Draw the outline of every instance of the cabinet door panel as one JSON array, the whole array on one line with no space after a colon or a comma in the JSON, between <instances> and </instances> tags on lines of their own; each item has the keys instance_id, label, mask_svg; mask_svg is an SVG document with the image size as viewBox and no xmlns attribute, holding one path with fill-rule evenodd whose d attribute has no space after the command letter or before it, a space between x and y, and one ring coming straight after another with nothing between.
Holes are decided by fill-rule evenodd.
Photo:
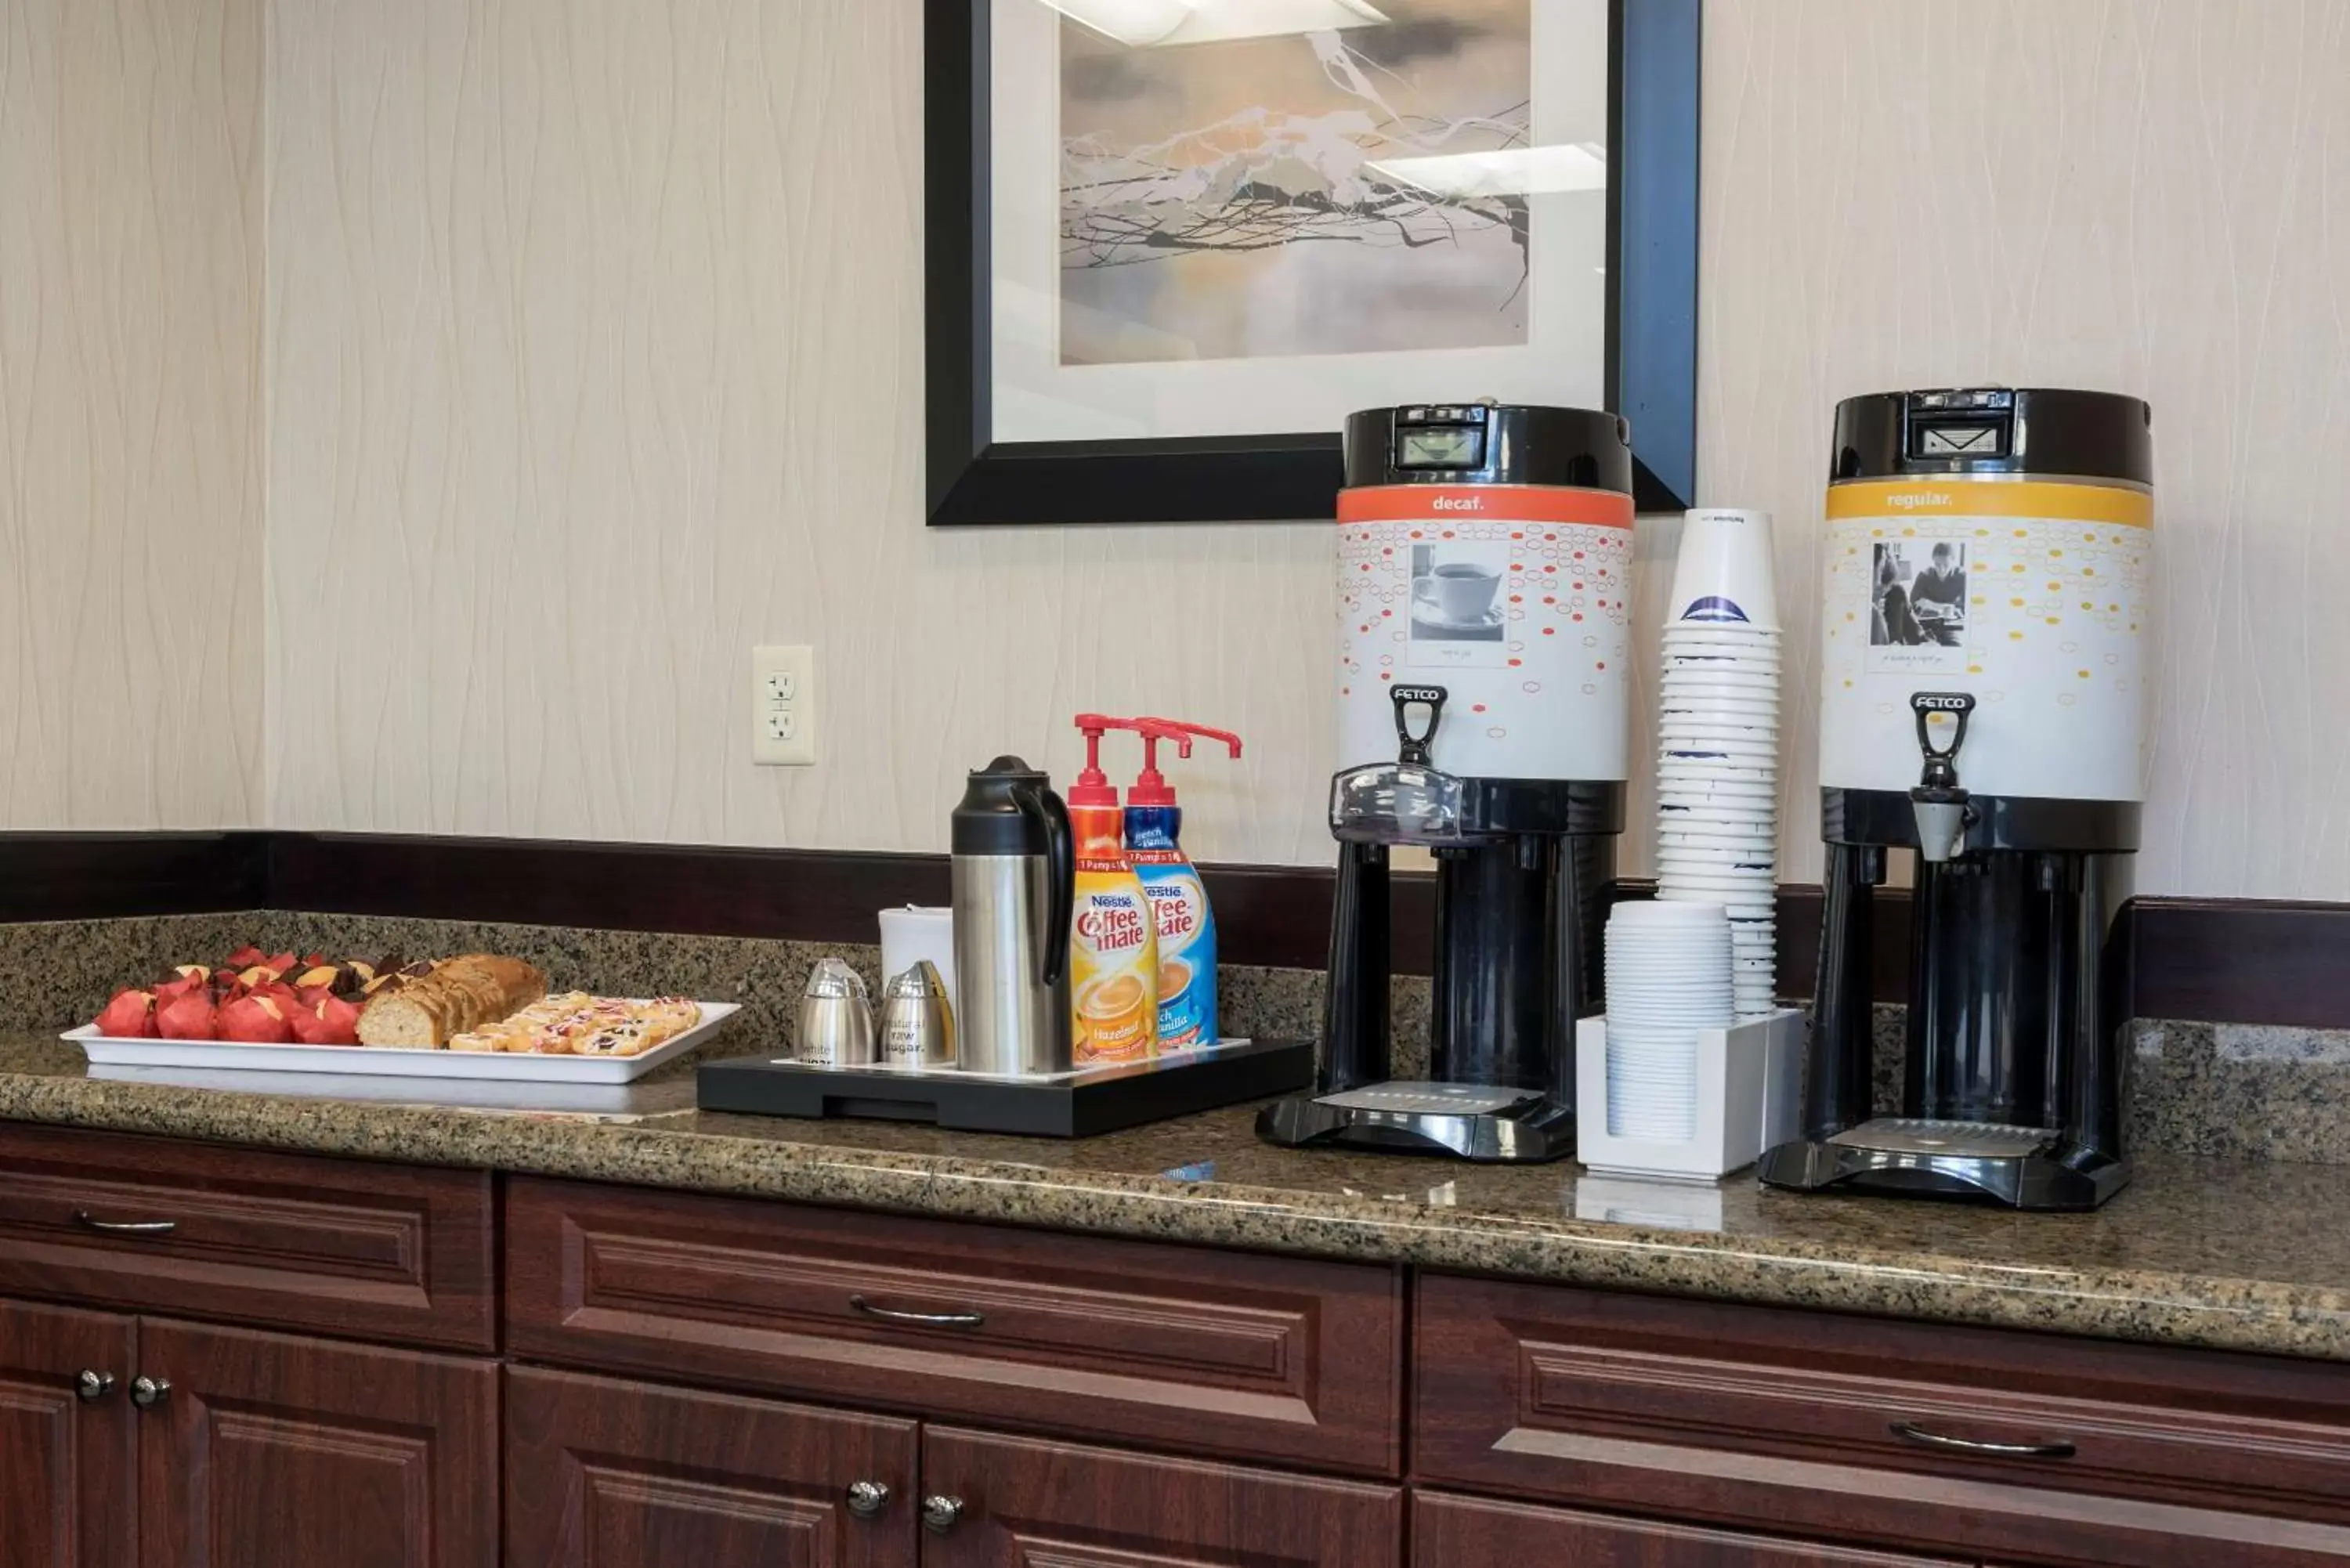
<instances>
[{"instance_id":1,"label":"cabinet door panel","mask_svg":"<svg viewBox=\"0 0 2350 1568\"><path fill-rule=\"evenodd\" d=\"M135 1352L135 1323L128 1317L0 1302L0 1568L131 1568L136 1544L136 1428L126 1392ZM85 1369L112 1377L114 1386L99 1398L82 1399L77 1383Z\"/></svg>"},{"instance_id":2,"label":"cabinet door panel","mask_svg":"<svg viewBox=\"0 0 2350 1568\"><path fill-rule=\"evenodd\" d=\"M140 1372L172 1385L167 1397L143 1414L140 1469L143 1568L485 1568L496 1561L497 1387L493 1364L423 1353L373 1349L248 1331L203 1328L148 1319L140 1324Z\"/></svg>"},{"instance_id":3,"label":"cabinet door panel","mask_svg":"<svg viewBox=\"0 0 2350 1568\"><path fill-rule=\"evenodd\" d=\"M914 1422L517 1367L507 1374L505 1562L509 1568L606 1568L609 1565L674 1563L698 1568L755 1563L764 1568L910 1568L915 1559L916 1428ZM850 1485L874 1481L889 1490L879 1512L858 1518L846 1506Z\"/></svg>"},{"instance_id":4,"label":"cabinet door panel","mask_svg":"<svg viewBox=\"0 0 2350 1568\"><path fill-rule=\"evenodd\" d=\"M928 1428L923 1436L923 1492L957 1501L961 1514L945 1532L923 1535L922 1568L1396 1568L1401 1562L1401 1497L1395 1488L1263 1471L1225 1464L1148 1457L1040 1440Z\"/></svg>"},{"instance_id":5,"label":"cabinet door panel","mask_svg":"<svg viewBox=\"0 0 2350 1568\"><path fill-rule=\"evenodd\" d=\"M1600 1516L1522 1504L1418 1492L1412 1499L1412 1568L1524 1568L1533 1563L1556 1563L1579 1568L1965 1568L1961 1563L1703 1528Z\"/></svg>"}]
</instances>

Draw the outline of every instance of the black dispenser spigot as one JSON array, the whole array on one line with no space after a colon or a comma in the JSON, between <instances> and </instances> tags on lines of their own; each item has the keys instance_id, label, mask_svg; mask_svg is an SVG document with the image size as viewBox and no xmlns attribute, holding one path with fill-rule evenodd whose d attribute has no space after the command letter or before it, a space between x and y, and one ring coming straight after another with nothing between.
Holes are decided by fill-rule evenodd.
<instances>
[{"instance_id":1,"label":"black dispenser spigot","mask_svg":"<svg viewBox=\"0 0 2350 1568\"><path fill-rule=\"evenodd\" d=\"M1910 699L1923 762L1919 784L1909 792L1919 839L1919 852L1929 862L1947 862L1962 852L1967 826L1974 818L1968 792L1960 785L1955 759L1965 741L1969 718L1977 702L1972 693L1916 692ZM1955 721L1947 747L1936 745L1931 721L1939 713Z\"/></svg>"},{"instance_id":2,"label":"black dispenser spigot","mask_svg":"<svg viewBox=\"0 0 2350 1568\"><path fill-rule=\"evenodd\" d=\"M1391 691L1399 747L1399 761L1403 766L1431 766L1430 747L1441 717L1448 692L1444 687L1430 685L1396 685ZM1415 707L1426 709L1426 726L1415 732L1410 711Z\"/></svg>"}]
</instances>

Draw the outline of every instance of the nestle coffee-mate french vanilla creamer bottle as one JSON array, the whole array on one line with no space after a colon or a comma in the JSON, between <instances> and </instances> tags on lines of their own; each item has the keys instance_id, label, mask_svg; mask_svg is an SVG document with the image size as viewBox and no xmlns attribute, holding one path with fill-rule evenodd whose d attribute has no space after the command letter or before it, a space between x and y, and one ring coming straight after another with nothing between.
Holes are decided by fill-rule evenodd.
<instances>
[{"instance_id":1,"label":"nestle coffee-mate french vanilla creamer bottle","mask_svg":"<svg viewBox=\"0 0 2350 1568\"><path fill-rule=\"evenodd\" d=\"M1098 744L1107 730L1138 730L1138 722L1087 713L1076 715L1075 722L1087 738L1087 764L1066 795L1076 857L1070 963L1074 1061L1077 1066L1148 1059L1157 1051L1159 951L1153 911L1126 852L1120 796L1099 766Z\"/></svg>"},{"instance_id":2,"label":"nestle coffee-mate french vanilla creamer bottle","mask_svg":"<svg viewBox=\"0 0 2350 1568\"><path fill-rule=\"evenodd\" d=\"M1193 736L1224 744L1233 758L1241 756L1242 738L1231 732L1179 721L1145 717L1135 722L1144 747L1144 770L1126 794L1126 850L1153 911L1159 946L1158 1047L1161 1054L1211 1046L1219 1042L1216 925L1202 880L1180 845L1182 813L1174 792L1157 767L1157 743L1172 742L1182 757L1190 757Z\"/></svg>"}]
</instances>

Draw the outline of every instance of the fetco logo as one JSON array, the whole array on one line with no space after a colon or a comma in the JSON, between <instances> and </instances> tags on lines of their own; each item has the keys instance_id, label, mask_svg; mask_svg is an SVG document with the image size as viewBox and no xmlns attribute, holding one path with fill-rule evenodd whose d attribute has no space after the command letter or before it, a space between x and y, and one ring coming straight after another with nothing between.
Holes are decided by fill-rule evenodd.
<instances>
[{"instance_id":1,"label":"fetco logo","mask_svg":"<svg viewBox=\"0 0 2350 1568\"><path fill-rule=\"evenodd\" d=\"M1899 509L1908 510L1924 507L1947 507L1952 504L1952 498L1946 493L1930 492L1892 493L1887 498L1889 504Z\"/></svg>"},{"instance_id":2,"label":"fetco logo","mask_svg":"<svg viewBox=\"0 0 2350 1568\"><path fill-rule=\"evenodd\" d=\"M1482 510L1482 499L1479 497L1453 498L1440 495L1432 499L1432 509L1441 512L1474 512Z\"/></svg>"}]
</instances>

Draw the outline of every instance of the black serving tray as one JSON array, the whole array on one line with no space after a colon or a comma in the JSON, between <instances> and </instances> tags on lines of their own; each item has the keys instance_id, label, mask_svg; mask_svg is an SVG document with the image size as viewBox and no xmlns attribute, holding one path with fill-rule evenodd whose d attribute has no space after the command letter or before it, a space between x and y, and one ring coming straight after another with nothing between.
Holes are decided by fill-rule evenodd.
<instances>
[{"instance_id":1,"label":"black serving tray","mask_svg":"<svg viewBox=\"0 0 2350 1568\"><path fill-rule=\"evenodd\" d=\"M1035 1079L879 1068L829 1068L762 1058L735 1058L704 1064L697 1072L697 1102L703 1110L815 1118L856 1117L925 1122L948 1129L1066 1137L1087 1137L1305 1088L1315 1075L1311 1041L1269 1039L1232 1043L1203 1053Z\"/></svg>"}]
</instances>

